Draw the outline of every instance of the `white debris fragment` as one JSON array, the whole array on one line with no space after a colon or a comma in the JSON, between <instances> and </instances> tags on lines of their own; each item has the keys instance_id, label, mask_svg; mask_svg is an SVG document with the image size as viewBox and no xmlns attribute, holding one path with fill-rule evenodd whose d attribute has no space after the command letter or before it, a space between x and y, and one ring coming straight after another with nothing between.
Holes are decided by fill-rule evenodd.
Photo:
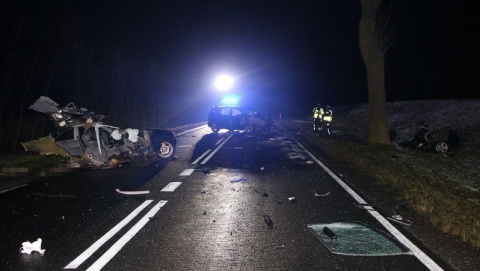
<instances>
[{"instance_id":1,"label":"white debris fragment","mask_svg":"<svg viewBox=\"0 0 480 271\"><path fill-rule=\"evenodd\" d=\"M328 192L324 194L319 194L314 191L315 192L314 196L317 197L322 197L327 196L331 193L329 192Z\"/></svg>"},{"instance_id":2,"label":"white debris fragment","mask_svg":"<svg viewBox=\"0 0 480 271\"><path fill-rule=\"evenodd\" d=\"M20 249L21 253L31 254L34 251L36 251L43 255L45 251L45 249L42 250L41 247L42 239L38 237L37 241L30 243L32 242L27 241L22 243L22 248Z\"/></svg>"},{"instance_id":3,"label":"white debris fragment","mask_svg":"<svg viewBox=\"0 0 480 271\"><path fill-rule=\"evenodd\" d=\"M117 192L122 194L131 195L135 195L148 194L150 193L149 190L137 191L121 191L120 189L116 189Z\"/></svg>"},{"instance_id":4,"label":"white debris fragment","mask_svg":"<svg viewBox=\"0 0 480 271\"><path fill-rule=\"evenodd\" d=\"M139 131L138 129L134 129L128 128L124 130L126 131L125 132L129 133L128 134L128 140L133 142L137 142L138 141L138 137Z\"/></svg>"},{"instance_id":5,"label":"white debris fragment","mask_svg":"<svg viewBox=\"0 0 480 271\"><path fill-rule=\"evenodd\" d=\"M118 140L119 140L123 137L122 136L119 130L117 129L115 129L110 135L113 139Z\"/></svg>"}]
</instances>

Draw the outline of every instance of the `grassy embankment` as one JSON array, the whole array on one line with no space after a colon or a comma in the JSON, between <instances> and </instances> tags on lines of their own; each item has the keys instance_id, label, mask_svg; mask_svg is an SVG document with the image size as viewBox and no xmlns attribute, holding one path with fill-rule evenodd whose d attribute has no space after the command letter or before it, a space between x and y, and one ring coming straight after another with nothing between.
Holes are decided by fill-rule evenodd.
<instances>
[{"instance_id":1,"label":"grassy embankment","mask_svg":"<svg viewBox=\"0 0 480 271\"><path fill-rule=\"evenodd\" d=\"M476 248L480 248L480 194L477 188L480 174L478 146L470 142L464 142L445 155L431 152L427 153L408 150L402 148L397 145L379 146L366 144L366 131L355 118L350 118L348 111L335 113L334 134L328 139L316 135L311 131L312 125L307 122L287 122L290 129L296 129L301 137L313 146L318 146L319 151L328 159L337 162L356 175L361 177L362 183L357 183L352 179L353 185L365 194L373 205L388 198L405 203L418 214L425 217L429 222L445 233L456 236Z\"/></svg>"}]
</instances>

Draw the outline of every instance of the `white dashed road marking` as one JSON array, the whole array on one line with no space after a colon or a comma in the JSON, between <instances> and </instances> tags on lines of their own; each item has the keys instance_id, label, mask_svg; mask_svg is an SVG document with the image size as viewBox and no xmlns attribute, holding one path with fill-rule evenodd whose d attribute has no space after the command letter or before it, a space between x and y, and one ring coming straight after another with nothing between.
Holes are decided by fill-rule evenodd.
<instances>
[{"instance_id":1,"label":"white dashed road marking","mask_svg":"<svg viewBox=\"0 0 480 271\"><path fill-rule=\"evenodd\" d=\"M189 176L196 170L194 169L186 169L180 173L179 176Z\"/></svg>"},{"instance_id":2,"label":"white dashed road marking","mask_svg":"<svg viewBox=\"0 0 480 271\"><path fill-rule=\"evenodd\" d=\"M162 192L174 192L176 189L177 188L183 183L181 182L171 182L160 191Z\"/></svg>"}]
</instances>

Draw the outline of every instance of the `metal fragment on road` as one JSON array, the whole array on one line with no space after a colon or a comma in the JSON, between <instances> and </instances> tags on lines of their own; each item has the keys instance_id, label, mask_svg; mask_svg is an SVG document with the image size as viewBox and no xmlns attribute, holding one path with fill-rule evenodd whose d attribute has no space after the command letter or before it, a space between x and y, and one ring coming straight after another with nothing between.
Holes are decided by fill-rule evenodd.
<instances>
[{"instance_id":1,"label":"metal fragment on road","mask_svg":"<svg viewBox=\"0 0 480 271\"><path fill-rule=\"evenodd\" d=\"M247 181L247 178L245 177L240 177L235 179L229 182L234 183L235 183Z\"/></svg>"},{"instance_id":2,"label":"metal fragment on road","mask_svg":"<svg viewBox=\"0 0 480 271\"><path fill-rule=\"evenodd\" d=\"M148 194L150 193L149 190L137 191L121 191L120 189L116 189L117 192L121 194L130 195L137 195Z\"/></svg>"},{"instance_id":3,"label":"metal fragment on road","mask_svg":"<svg viewBox=\"0 0 480 271\"><path fill-rule=\"evenodd\" d=\"M260 194L265 197L267 197L270 195L268 193L257 190L255 187L252 187L252 188L256 193Z\"/></svg>"},{"instance_id":4,"label":"metal fragment on road","mask_svg":"<svg viewBox=\"0 0 480 271\"><path fill-rule=\"evenodd\" d=\"M312 190L313 193L314 191L314 196L317 197L322 197L327 196L331 193L329 192L328 192L324 194L318 194L316 191Z\"/></svg>"},{"instance_id":5,"label":"metal fragment on road","mask_svg":"<svg viewBox=\"0 0 480 271\"><path fill-rule=\"evenodd\" d=\"M272 229L273 227L273 222L270 217L269 215L265 215L263 216L264 220L264 221L269 228Z\"/></svg>"}]
</instances>

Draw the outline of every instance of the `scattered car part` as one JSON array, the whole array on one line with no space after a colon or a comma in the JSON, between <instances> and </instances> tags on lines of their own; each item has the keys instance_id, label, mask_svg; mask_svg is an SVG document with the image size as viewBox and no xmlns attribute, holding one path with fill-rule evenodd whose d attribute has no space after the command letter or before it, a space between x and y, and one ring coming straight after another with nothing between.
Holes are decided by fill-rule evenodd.
<instances>
[{"instance_id":1,"label":"scattered car part","mask_svg":"<svg viewBox=\"0 0 480 271\"><path fill-rule=\"evenodd\" d=\"M244 130L249 133L254 132L267 132L276 126L272 118L267 115L259 113L250 107L236 106L214 106L210 111L208 115L208 125L215 134L221 129L227 129L231 131L238 130Z\"/></svg>"},{"instance_id":2,"label":"scattered car part","mask_svg":"<svg viewBox=\"0 0 480 271\"><path fill-rule=\"evenodd\" d=\"M45 251L45 249L41 249L42 238L38 238L37 241L31 242L27 241L22 243L22 248L21 246L20 252L26 254L30 254L35 251L36 251L43 255Z\"/></svg>"},{"instance_id":3,"label":"scattered car part","mask_svg":"<svg viewBox=\"0 0 480 271\"><path fill-rule=\"evenodd\" d=\"M273 222L270 217L269 215L265 215L263 216L264 220L264 221L269 228L272 229L273 227Z\"/></svg>"},{"instance_id":4,"label":"scattered car part","mask_svg":"<svg viewBox=\"0 0 480 271\"><path fill-rule=\"evenodd\" d=\"M451 147L457 145L460 139L453 129L434 131L428 130L426 125L422 125L420 128L412 138L404 142L400 143L400 145L407 149L421 151L433 151L439 153L447 153Z\"/></svg>"},{"instance_id":5,"label":"scattered car part","mask_svg":"<svg viewBox=\"0 0 480 271\"><path fill-rule=\"evenodd\" d=\"M122 191L119 189L115 189L116 191L117 192L121 194L130 195L136 195L149 194L150 192L149 190L137 191Z\"/></svg>"}]
</instances>

